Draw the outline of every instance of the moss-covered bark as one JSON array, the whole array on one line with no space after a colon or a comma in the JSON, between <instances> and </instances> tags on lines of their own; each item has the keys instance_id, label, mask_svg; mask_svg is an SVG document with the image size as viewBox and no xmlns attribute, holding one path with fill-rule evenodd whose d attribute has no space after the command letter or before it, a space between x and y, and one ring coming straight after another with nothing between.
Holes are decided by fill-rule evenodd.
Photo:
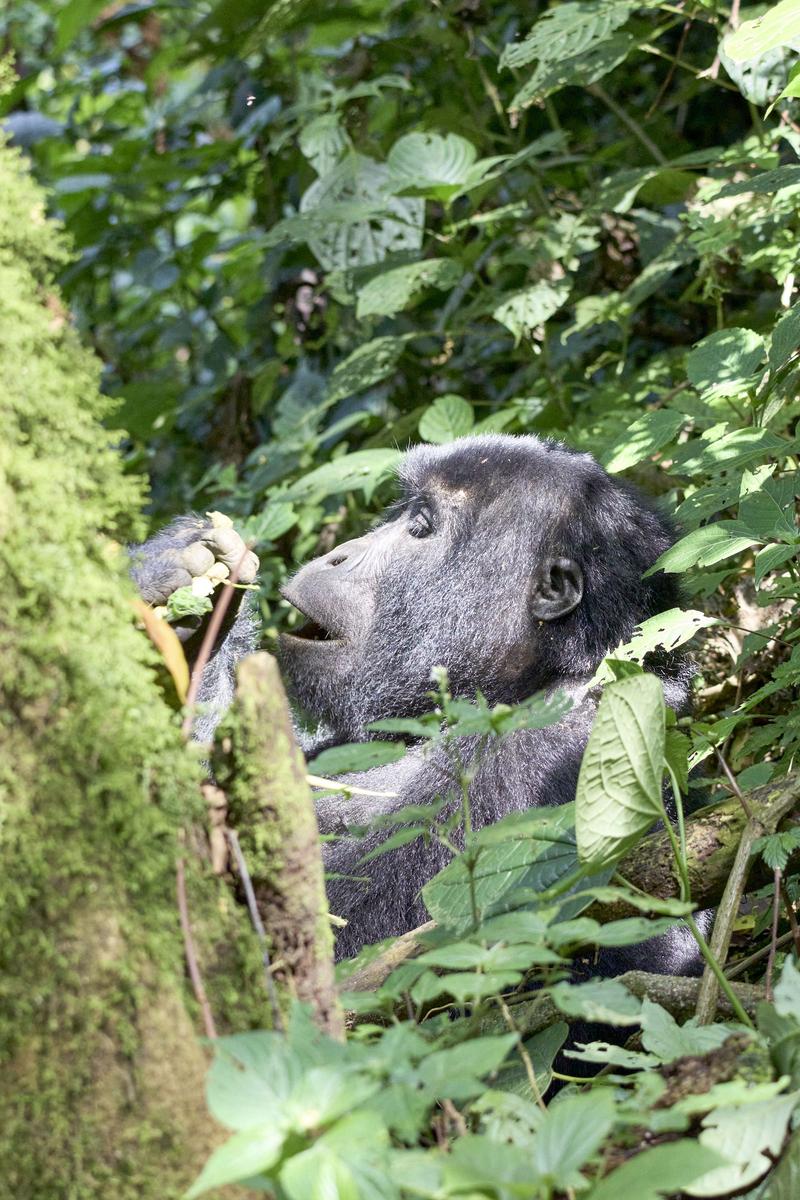
<instances>
[{"instance_id":1,"label":"moss-covered bark","mask_svg":"<svg viewBox=\"0 0 800 1200\"><path fill-rule=\"evenodd\" d=\"M202 1084L207 1054L196 1035L196 1009L185 988L182 945L175 902L176 831L204 817L197 767L154 680L154 653L134 623L121 543L133 535L142 496L140 484L124 474L105 421L110 405L98 392L98 364L79 344L52 284L51 272L66 255L59 231L45 220L44 202L17 153L0 144L0 1064L0 1200L108 1200L164 1200L179 1195L203 1160L214 1136L205 1111ZM227 1004L246 999L236 941L217 916L217 882L195 868L191 889L194 918L222 1028ZM226 974L210 962L218 946L238 973Z\"/></svg>"},{"instance_id":2,"label":"moss-covered bark","mask_svg":"<svg viewBox=\"0 0 800 1200\"><path fill-rule=\"evenodd\" d=\"M217 764L219 777L227 781L230 823L237 832L254 888L258 906L269 939L273 973L284 1001L294 997L310 1005L320 1026L333 1036L343 1036L343 1019L336 995L333 971L333 940L328 915L318 829L303 756L294 736L290 711L275 659L263 652L246 658L239 668L235 703L223 726L222 748Z\"/></svg>"}]
</instances>

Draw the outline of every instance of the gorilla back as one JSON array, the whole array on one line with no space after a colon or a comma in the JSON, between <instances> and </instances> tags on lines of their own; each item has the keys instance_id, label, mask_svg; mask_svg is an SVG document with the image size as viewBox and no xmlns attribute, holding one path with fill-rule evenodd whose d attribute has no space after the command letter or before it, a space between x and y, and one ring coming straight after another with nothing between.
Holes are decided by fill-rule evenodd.
<instances>
[{"instance_id":1,"label":"gorilla back","mask_svg":"<svg viewBox=\"0 0 800 1200\"><path fill-rule=\"evenodd\" d=\"M557 725L510 734L476 759L470 790L471 822L476 829L514 811L573 799L579 766L597 704L587 684L605 653L630 637L637 623L679 602L674 580L662 574L641 577L674 538L669 522L630 488L610 478L590 456L529 436L488 435L461 439L442 447L417 447L405 455L400 472L402 495L378 527L304 566L281 590L308 620L298 631L280 638L279 657L295 704L320 727L307 751L368 737L370 722L390 717L414 717L430 710L431 668L445 666L453 694L473 699L479 689L490 703L519 701L540 690L563 689L575 699L573 708ZM366 943L402 933L425 919L418 892L450 857L438 842L421 838L362 864L361 857L388 835L385 829L357 838L347 831L411 804L425 805L453 791L452 767L443 751L411 745L402 761L343 780L378 795L322 796L316 804L321 831L336 836L325 848L331 910L349 922L336 941L339 956L350 955ZM232 663L246 648L240 629L252 618L242 611L207 669L204 696L212 701L215 688L228 697ZM657 656L649 665L663 681L667 703L681 712L688 708L690 669L679 652ZM677 935L659 954L658 970L680 971L688 951L683 938ZM469 759L475 748L465 741L461 758Z\"/></svg>"}]
</instances>

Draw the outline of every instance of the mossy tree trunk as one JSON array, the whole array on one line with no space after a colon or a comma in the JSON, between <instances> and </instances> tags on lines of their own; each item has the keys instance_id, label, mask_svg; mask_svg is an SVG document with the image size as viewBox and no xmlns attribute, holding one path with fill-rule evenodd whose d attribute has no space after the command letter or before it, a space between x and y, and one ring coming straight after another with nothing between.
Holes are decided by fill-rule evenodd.
<instances>
[{"instance_id":1,"label":"mossy tree trunk","mask_svg":"<svg viewBox=\"0 0 800 1200\"><path fill-rule=\"evenodd\" d=\"M205 815L195 757L182 743L175 713L156 684L154 653L134 622L121 543L133 536L142 498L140 483L124 475L106 420L110 404L98 392L98 364L79 344L52 284L52 270L66 257L59 231L45 219L44 200L17 153L0 144L0 1061L0 1200L168 1200L181 1194L198 1170L217 1135L206 1113L202 1085L209 1052L200 1039L197 1005L185 982L184 951L175 897L176 854L182 829L191 845L202 844ZM190 912L209 996L220 1030L270 1024L257 947L245 914L207 867L188 862Z\"/></svg>"}]
</instances>

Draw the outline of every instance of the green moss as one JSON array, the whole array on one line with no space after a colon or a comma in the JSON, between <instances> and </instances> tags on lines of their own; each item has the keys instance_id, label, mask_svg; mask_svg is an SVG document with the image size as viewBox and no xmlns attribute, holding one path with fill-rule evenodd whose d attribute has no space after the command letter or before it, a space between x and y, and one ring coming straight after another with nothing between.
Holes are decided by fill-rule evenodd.
<instances>
[{"instance_id":1,"label":"green moss","mask_svg":"<svg viewBox=\"0 0 800 1200\"><path fill-rule=\"evenodd\" d=\"M183 953L175 902L176 832L203 819L196 764L154 679L155 653L134 622L122 543L139 532L142 483L125 475L108 428L110 404L98 391L98 364L78 342L52 282L52 271L66 258L62 235L45 217L44 200L17 153L0 144L0 832L0 1059L4 1064L0 1103L0 1200L89 1200L114 1194L115 1200L168 1200L186 1187L214 1140L201 1092L207 1052L197 1039L194 1005L185 995ZM263 993L249 994L258 961L246 923L200 866L190 873L191 911L222 1027L261 1016Z\"/></svg>"}]
</instances>

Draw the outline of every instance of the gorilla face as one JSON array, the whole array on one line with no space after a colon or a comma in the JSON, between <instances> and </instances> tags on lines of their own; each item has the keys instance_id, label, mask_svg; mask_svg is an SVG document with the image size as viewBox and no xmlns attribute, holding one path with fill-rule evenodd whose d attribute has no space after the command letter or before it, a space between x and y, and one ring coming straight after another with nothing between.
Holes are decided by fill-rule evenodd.
<instances>
[{"instance_id":1,"label":"gorilla face","mask_svg":"<svg viewBox=\"0 0 800 1200\"><path fill-rule=\"evenodd\" d=\"M310 716L325 722L340 739L363 738L367 722L389 716L411 716L428 710L431 668L445 665L454 694L473 696L479 688L491 702L518 700L541 687L587 676L605 651L619 642L643 617L659 610L658 583L640 576L672 539L664 522L613 480L590 458L536 438L492 435L459 440L444 447L418 447L405 456L400 473L404 493L376 529L305 565L281 591L309 620L295 634L282 636L278 653L296 701Z\"/></svg>"}]
</instances>

